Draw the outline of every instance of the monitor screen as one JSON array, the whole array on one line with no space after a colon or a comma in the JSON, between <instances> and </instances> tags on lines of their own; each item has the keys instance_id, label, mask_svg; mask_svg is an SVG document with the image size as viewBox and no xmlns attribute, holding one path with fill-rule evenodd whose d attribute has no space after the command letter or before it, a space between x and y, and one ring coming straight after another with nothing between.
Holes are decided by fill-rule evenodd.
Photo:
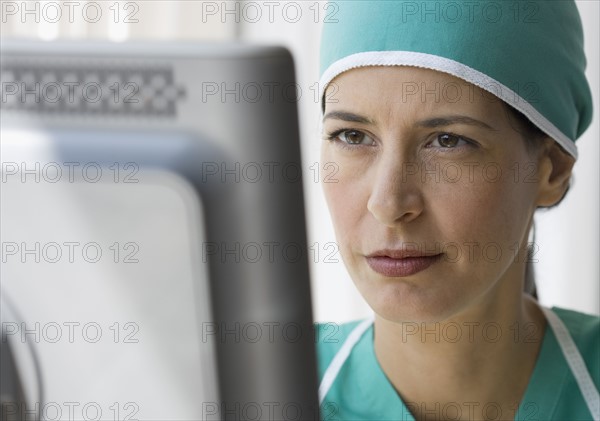
<instances>
[{"instance_id":1,"label":"monitor screen","mask_svg":"<svg viewBox=\"0 0 600 421\"><path fill-rule=\"evenodd\" d=\"M293 57L283 48L232 44L57 42L15 42L2 43L1 78L2 113L1 130L2 189L1 202L3 368L11 366L11 379L3 379L2 419L232 419L318 419L315 360Z\"/></svg>"}]
</instances>

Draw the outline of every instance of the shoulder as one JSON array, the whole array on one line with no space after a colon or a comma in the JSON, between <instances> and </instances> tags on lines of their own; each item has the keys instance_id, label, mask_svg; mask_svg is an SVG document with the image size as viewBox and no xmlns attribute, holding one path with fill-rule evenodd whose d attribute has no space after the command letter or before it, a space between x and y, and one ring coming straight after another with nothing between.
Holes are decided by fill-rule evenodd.
<instances>
[{"instance_id":1,"label":"shoulder","mask_svg":"<svg viewBox=\"0 0 600 421\"><path fill-rule=\"evenodd\" d=\"M351 322L341 323L337 323L331 322L315 324L315 337L319 380L322 378L325 371L350 334L363 320L356 320Z\"/></svg>"},{"instance_id":2,"label":"shoulder","mask_svg":"<svg viewBox=\"0 0 600 421\"><path fill-rule=\"evenodd\" d=\"M574 342L582 356L593 379L597 387L599 387L600 379L600 317L598 316L567 309L557 307L553 307L552 311L562 320L572 337Z\"/></svg>"}]
</instances>

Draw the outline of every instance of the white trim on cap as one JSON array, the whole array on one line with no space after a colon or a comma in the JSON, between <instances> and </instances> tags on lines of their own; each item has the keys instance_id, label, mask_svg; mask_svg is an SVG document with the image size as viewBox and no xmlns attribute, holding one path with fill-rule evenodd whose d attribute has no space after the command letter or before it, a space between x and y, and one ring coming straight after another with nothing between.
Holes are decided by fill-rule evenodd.
<instances>
[{"instance_id":1,"label":"white trim on cap","mask_svg":"<svg viewBox=\"0 0 600 421\"><path fill-rule=\"evenodd\" d=\"M319 83L319 98L322 100L325 89L334 78L344 72L354 68L369 66L388 66L401 65L418 67L441 71L462 79L491 93L523 113L528 118L539 128L556 141L569 153L576 159L578 155L576 144L564 134L529 103L519 95L504 85L490 77L470 67L451 59L424 53L405 51L374 51L372 52L363 52L350 55L339 60L330 65L323 74Z\"/></svg>"}]
</instances>

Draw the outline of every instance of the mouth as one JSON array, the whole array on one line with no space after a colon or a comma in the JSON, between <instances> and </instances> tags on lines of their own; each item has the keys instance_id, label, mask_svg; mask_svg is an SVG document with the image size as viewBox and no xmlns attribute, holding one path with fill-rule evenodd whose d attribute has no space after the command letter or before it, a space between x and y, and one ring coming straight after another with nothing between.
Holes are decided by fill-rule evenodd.
<instances>
[{"instance_id":1,"label":"mouth","mask_svg":"<svg viewBox=\"0 0 600 421\"><path fill-rule=\"evenodd\" d=\"M388 277L406 277L420 272L428 268L432 265L441 260L443 253L435 254L427 254L413 250L381 250L366 256L366 261L373 271Z\"/></svg>"}]
</instances>

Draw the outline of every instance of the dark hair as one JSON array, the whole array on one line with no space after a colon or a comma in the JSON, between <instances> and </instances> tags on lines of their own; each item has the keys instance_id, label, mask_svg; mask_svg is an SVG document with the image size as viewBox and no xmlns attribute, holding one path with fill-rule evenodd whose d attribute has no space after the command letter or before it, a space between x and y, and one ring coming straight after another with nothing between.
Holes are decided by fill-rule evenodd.
<instances>
[{"instance_id":1,"label":"dark hair","mask_svg":"<svg viewBox=\"0 0 600 421\"><path fill-rule=\"evenodd\" d=\"M514 130L520 134L525 142L527 150L531 154L537 153L541 147L543 140L548 136L534 124L523 114L508 104L503 103L507 112L507 116L510 123ZM533 262L533 256L535 252L535 224L533 224L531 229L533 230L533 245L527 244L527 256L525 274L524 291L537 300L538 299ZM568 192L571 184L570 183L560 200L552 206L542 206L537 209L549 210L557 206L561 203ZM561 147L562 153L568 153Z\"/></svg>"},{"instance_id":2,"label":"dark hair","mask_svg":"<svg viewBox=\"0 0 600 421\"><path fill-rule=\"evenodd\" d=\"M521 135L525 142L528 152L533 153L539 152L538 151L541 146L542 141L547 135L527 118L526 116L516 109L505 102L502 102L507 115L510 126Z\"/></svg>"},{"instance_id":3,"label":"dark hair","mask_svg":"<svg viewBox=\"0 0 600 421\"><path fill-rule=\"evenodd\" d=\"M519 133L525 142L527 150L530 154L534 154L538 152L542 145L543 141L548 135L545 133L533 123L522 113L503 101L504 108L507 113L507 117L512 128ZM570 183L560 200L551 206L541 206L537 208L548 210L557 206L562 202L569 190L571 183ZM568 154L560 144L559 146L562 153Z\"/></svg>"}]
</instances>

